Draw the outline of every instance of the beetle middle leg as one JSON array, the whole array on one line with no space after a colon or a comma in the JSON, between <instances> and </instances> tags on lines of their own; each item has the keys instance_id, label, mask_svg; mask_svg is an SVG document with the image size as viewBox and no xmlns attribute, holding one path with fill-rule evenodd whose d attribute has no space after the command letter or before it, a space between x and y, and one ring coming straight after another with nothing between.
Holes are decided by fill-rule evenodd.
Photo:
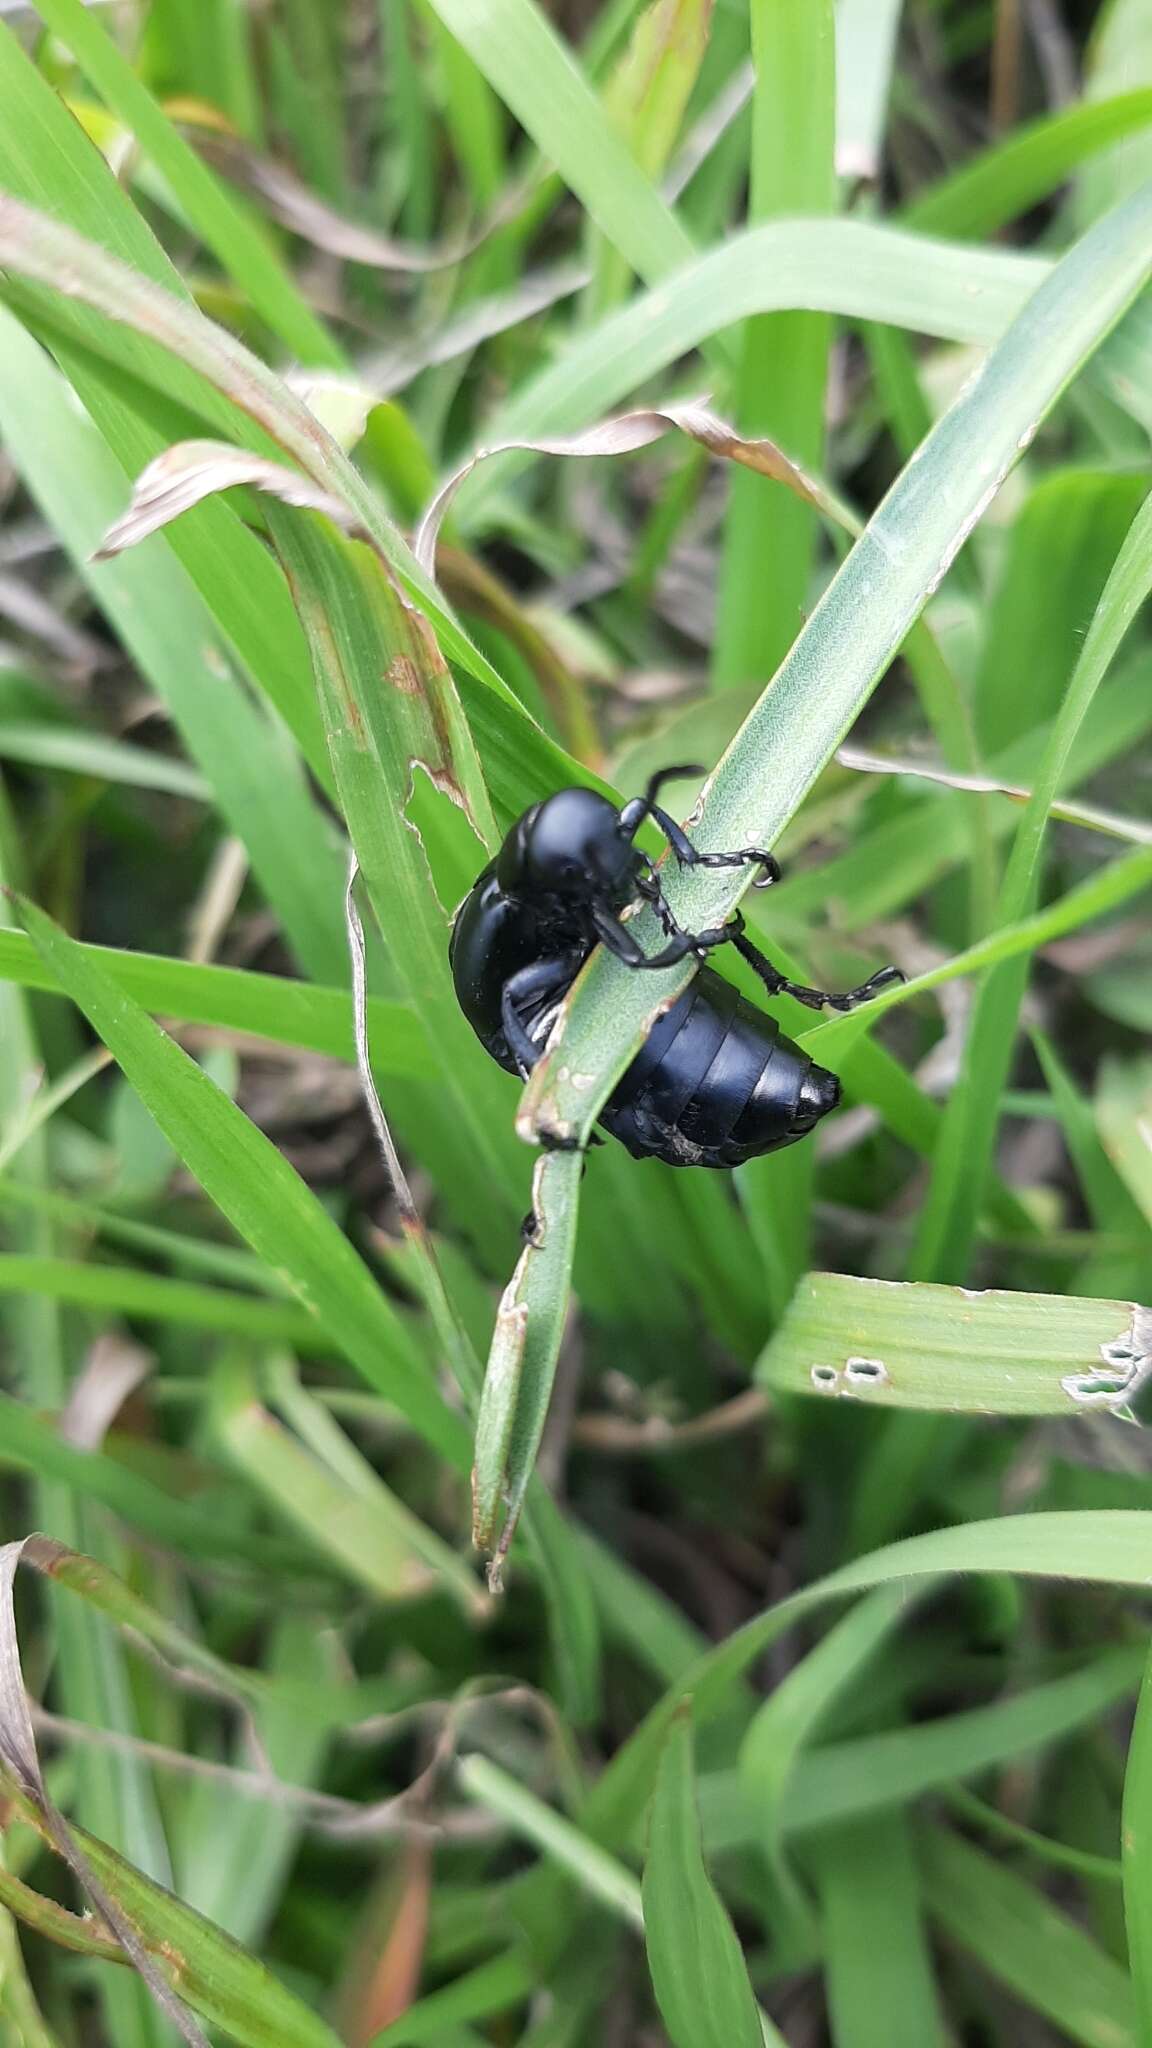
<instances>
[{"instance_id":1,"label":"beetle middle leg","mask_svg":"<svg viewBox=\"0 0 1152 2048\"><path fill-rule=\"evenodd\" d=\"M732 936L730 926L710 928L698 933L685 932L672 921L673 932L668 942L657 954L647 955L627 927L610 912L599 906L594 906L591 914L593 926L600 940L614 956L633 969L659 970L676 964L691 955L701 960L707 952L727 942Z\"/></svg>"},{"instance_id":2,"label":"beetle middle leg","mask_svg":"<svg viewBox=\"0 0 1152 2048\"><path fill-rule=\"evenodd\" d=\"M728 936L739 953L757 973L769 994L786 994L815 1011L827 1007L843 1012L850 1012L890 987L903 984L906 977L896 966L886 966L856 988L841 992L823 991L795 983L779 972L761 951L747 938L742 917L738 913L728 928Z\"/></svg>"},{"instance_id":3,"label":"beetle middle leg","mask_svg":"<svg viewBox=\"0 0 1152 2048\"><path fill-rule=\"evenodd\" d=\"M558 955L533 962L512 975L504 985L501 994L501 1020L506 1042L520 1068L525 1079L541 1056L543 1048L532 1038L520 1013L521 1007L562 989L570 983L580 963L580 955Z\"/></svg>"}]
</instances>

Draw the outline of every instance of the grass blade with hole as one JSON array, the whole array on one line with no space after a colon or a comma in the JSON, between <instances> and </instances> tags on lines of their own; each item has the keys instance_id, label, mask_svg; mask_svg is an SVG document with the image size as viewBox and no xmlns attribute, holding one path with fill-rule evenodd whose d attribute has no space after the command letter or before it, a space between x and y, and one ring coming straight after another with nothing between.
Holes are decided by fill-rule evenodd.
<instances>
[{"instance_id":1,"label":"grass blade with hole","mask_svg":"<svg viewBox=\"0 0 1152 2048\"><path fill-rule=\"evenodd\" d=\"M761 1358L757 1375L769 1390L847 1400L876 1408L916 1408L957 1413L1074 1415L1079 1407L1121 1405L1143 1357L1143 1338L1136 1322L1148 1313L1124 1301L880 1281L830 1273L808 1274Z\"/></svg>"}]
</instances>

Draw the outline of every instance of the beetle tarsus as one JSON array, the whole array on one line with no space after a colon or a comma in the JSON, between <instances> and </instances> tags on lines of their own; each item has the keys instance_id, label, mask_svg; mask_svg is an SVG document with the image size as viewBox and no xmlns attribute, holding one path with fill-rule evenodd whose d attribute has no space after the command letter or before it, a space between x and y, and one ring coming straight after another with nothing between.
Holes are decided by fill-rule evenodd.
<instances>
[{"instance_id":1,"label":"beetle tarsus","mask_svg":"<svg viewBox=\"0 0 1152 2048\"><path fill-rule=\"evenodd\" d=\"M814 1011L827 1007L842 1013L849 1013L871 1000L886 988L903 984L906 978L902 971L893 965L884 967L862 984L848 991L838 992L821 990L794 982L782 974L746 936L743 919L738 911L727 929L728 935L740 954L757 973L770 995L785 994Z\"/></svg>"}]
</instances>

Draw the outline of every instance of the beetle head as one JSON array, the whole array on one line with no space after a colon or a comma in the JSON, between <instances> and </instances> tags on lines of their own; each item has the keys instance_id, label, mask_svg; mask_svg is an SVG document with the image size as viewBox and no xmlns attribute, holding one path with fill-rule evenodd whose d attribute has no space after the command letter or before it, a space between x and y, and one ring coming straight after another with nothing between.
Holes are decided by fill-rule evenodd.
<instances>
[{"instance_id":1,"label":"beetle head","mask_svg":"<svg viewBox=\"0 0 1152 2048\"><path fill-rule=\"evenodd\" d=\"M633 896L642 858L621 828L619 813L607 798L588 788L574 787L558 791L525 813L503 848L497 872L500 885L512 892L530 892L583 901L595 896L619 908Z\"/></svg>"}]
</instances>

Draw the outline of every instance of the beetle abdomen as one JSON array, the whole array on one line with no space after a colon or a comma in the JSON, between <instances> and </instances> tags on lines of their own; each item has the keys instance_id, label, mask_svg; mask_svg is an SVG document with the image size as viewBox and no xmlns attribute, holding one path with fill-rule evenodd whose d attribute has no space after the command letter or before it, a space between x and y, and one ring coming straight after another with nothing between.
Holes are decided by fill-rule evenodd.
<instances>
[{"instance_id":1,"label":"beetle abdomen","mask_svg":"<svg viewBox=\"0 0 1152 2048\"><path fill-rule=\"evenodd\" d=\"M706 967L654 1028L600 1116L601 1123L636 1157L655 1157L676 1166L732 1167L791 1143L805 1135L839 1100L839 1083L781 1033L775 1021L746 1000L727 982Z\"/></svg>"}]
</instances>

